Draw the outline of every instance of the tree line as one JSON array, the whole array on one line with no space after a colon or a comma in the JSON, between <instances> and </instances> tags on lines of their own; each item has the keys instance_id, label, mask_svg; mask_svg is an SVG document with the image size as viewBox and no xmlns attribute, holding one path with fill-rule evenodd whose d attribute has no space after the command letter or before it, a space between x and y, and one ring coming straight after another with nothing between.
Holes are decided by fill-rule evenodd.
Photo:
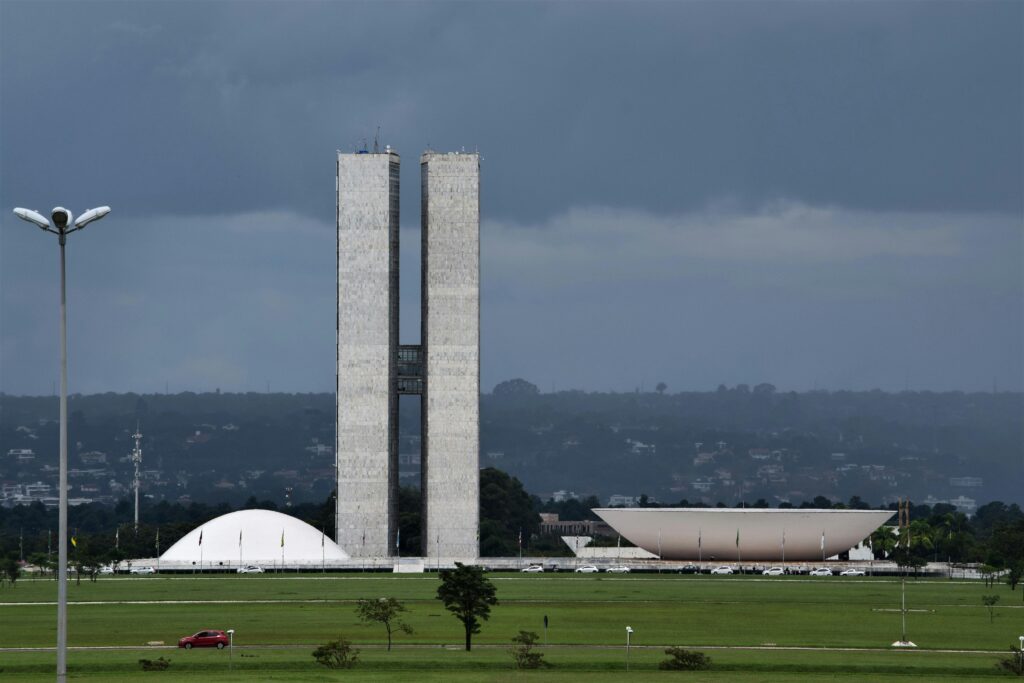
<instances>
[{"instance_id":1,"label":"tree line","mask_svg":"<svg viewBox=\"0 0 1024 683\"><path fill-rule=\"evenodd\" d=\"M111 507L97 503L72 507L69 511L69 533L75 540L69 551L70 563L86 567L140 557L155 557L197 526L236 509L272 509L291 515L334 537L334 495L322 501L279 508L273 501L251 498L241 506L169 503L143 504L138 530L133 525L134 509L126 499ZM1024 514L1019 505L994 501L980 507L971 518L947 504L909 504L910 524L897 535L887 526L871 535L871 545L876 558L892 557L906 567L931 561L985 564L995 570L1005 570L1014 586L1024 573ZM597 520L591 509L601 505L596 497L544 501L527 493L519 479L495 468L485 468L480 475L480 552L483 557L514 556L521 552L532 555L565 556L571 552L557 536L541 535L539 512L557 513L562 520ZM38 503L0 509L0 556L8 566L21 560L46 567L56 558L57 511ZM400 491L399 516L401 551L404 555L422 555L420 490L404 486ZM873 509L869 503L856 496L843 503L821 496L795 506L783 503L779 508L836 509ZM671 507L708 507L683 500ZM646 507L660 507L643 495L639 505ZM756 508L769 507L763 499L744 506ZM896 512L896 503L886 507Z\"/></svg>"}]
</instances>

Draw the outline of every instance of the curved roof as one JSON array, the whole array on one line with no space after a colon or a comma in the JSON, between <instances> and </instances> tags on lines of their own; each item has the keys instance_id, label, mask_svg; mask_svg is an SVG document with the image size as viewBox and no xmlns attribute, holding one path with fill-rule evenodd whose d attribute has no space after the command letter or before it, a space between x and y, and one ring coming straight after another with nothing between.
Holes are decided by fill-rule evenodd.
<instances>
[{"instance_id":1,"label":"curved roof","mask_svg":"<svg viewBox=\"0 0 1024 683\"><path fill-rule=\"evenodd\" d=\"M819 560L851 549L894 515L892 511L850 510L716 508L594 508L594 512L630 542L665 559L734 561L741 560Z\"/></svg>"},{"instance_id":2,"label":"curved roof","mask_svg":"<svg viewBox=\"0 0 1024 683\"><path fill-rule=\"evenodd\" d=\"M213 519L191 531L169 548L159 559L164 562L244 564L257 564L283 561L288 564L348 559L348 554L330 538L324 536L321 531L294 517L274 511L258 509L251 509L229 513Z\"/></svg>"}]
</instances>

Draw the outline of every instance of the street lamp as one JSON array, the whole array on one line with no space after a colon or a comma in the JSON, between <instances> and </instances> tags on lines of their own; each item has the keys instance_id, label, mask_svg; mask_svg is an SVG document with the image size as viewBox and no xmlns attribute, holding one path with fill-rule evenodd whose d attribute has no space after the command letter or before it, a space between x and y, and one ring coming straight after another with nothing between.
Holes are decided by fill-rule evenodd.
<instances>
[{"instance_id":1,"label":"street lamp","mask_svg":"<svg viewBox=\"0 0 1024 683\"><path fill-rule=\"evenodd\" d=\"M74 222L71 212L62 207L55 207L51 213L52 222L36 211L15 207L14 212L16 216L46 231L57 235L60 248L60 344L61 382L60 405L58 561L57 670L57 682L61 683L66 680L67 648L67 514L68 499L67 492L67 380L65 246L68 234L83 228L88 224L104 217L110 212L110 207L102 206L86 211Z\"/></svg>"},{"instance_id":2,"label":"street lamp","mask_svg":"<svg viewBox=\"0 0 1024 683\"><path fill-rule=\"evenodd\" d=\"M626 627L626 670L629 671L629 659L630 641L630 637L634 630L628 625Z\"/></svg>"},{"instance_id":3,"label":"street lamp","mask_svg":"<svg viewBox=\"0 0 1024 683\"><path fill-rule=\"evenodd\" d=\"M236 630L232 629L228 629L227 634L229 638L229 669L233 669L233 636Z\"/></svg>"}]
</instances>

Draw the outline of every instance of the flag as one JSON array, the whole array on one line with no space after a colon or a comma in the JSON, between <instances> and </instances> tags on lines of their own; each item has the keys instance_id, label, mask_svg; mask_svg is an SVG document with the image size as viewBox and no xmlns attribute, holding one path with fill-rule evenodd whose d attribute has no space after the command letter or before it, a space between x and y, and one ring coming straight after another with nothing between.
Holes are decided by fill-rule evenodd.
<instances>
[{"instance_id":1,"label":"flag","mask_svg":"<svg viewBox=\"0 0 1024 683\"><path fill-rule=\"evenodd\" d=\"M518 543L521 548L522 544L522 531L520 528L518 536Z\"/></svg>"},{"instance_id":2,"label":"flag","mask_svg":"<svg viewBox=\"0 0 1024 683\"><path fill-rule=\"evenodd\" d=\"M396 546L395 544L396 549L399 548L400 538L400 528L396 530Z\"/></svg>"},{"instance_id":3,"label":"flag","mask_svg":"<svg viewBox=\"0 0 1024 683\"><path fill-rule=\"evenodd\" d=\"M735 544L736 542L736 547L739 548L740 542L740 533L738 528L736 534L736 539Z\"/></svg>"},{"instance_id":4,"label":"flag","mask_svg":"<svg viewBox=\"0 0 1024 683\"><path fill-rule=\"evenodd\" d=\"M159 527L156 532L155 541L156 549L158 556L159 554L160 549L159 534Z\"/></svg>"},{"instance_id":5,"label":"flag","mask_svg":"<svg viewBox=\"0 0 1024 683\"><path fill-rule=\"evenodd\" d=\"M702 544L702 531L703 530L699 529L698 534L698 548L701 548Z\"/></svg>"},{"instance_id":6,"label":"flag","mask_svg":"<svg viewBox=\"0 0 1024 683\"><path fill-rule=\"evenodd\" d=\"M72 546L77 548L77 538L74 536L71 537L71 542Z\"/></svg>"},{"instance_id":7,"label":"flag","mask_svg":"<svg viewBox=\"0 0 1024 683\"><path fill-rule=\"evenodd\" d=\"M198 541L198 545L200 546L202 545L203 537L203 531L201 528L201 532Z\"/></svg>"},{"instance_id":8,"label":"flag","mask_svg":"<svg viewBox=\"0 0 1024 683\"><path fill-rule=\"evenodd\" d=\"M782 547L784 551L785 541L785 530L783 530L782 535Z\"/></svg>"},{"instance_id":9,"label":"flag","mask_svg":"<svg viewBox=\"0 0 1024 683\"><path fill-rule=\"evenodd\" d=\"M325 547L325 532L322 528L321 544L321 548Z\"/></svg>"},{"instance_id":10,"label":"flag","mask_svg":"<svg viewBox=\"0 0 1024 683\"><path fill-rule=\"evenodd\" d=\"M282 531L280 543L280 547L284 548L285 542L285 534L283 528Z\"/></svg>"},{"instance_id":11,"label":"flag","mask_svg":"<svg viewBox=\"0 0 1024 683\"><path fill-rule=\"evenodd\" d=\"M242 545L243 538L243 534L242 530L240 530L239 535L239 540L238 542L240 548Z\"/></svg>"},{"instance_id":12,"label":"flag","mask_svg":"<svg viewBox=\"0 0 1024 683\"><path fill-rule=\"evenodd\" d=\"M117 528L115 532L115 549L119 549L119 528Z\"/></svg>"},{"instance_id":13,"label":"flag","mask_svg":"<svg viewBox=\"0 0 1024 683\"><path fill-rule=\"evenodd\" d=\"M820 543L820 547L822 551L824 551L825 545L825 534L824 530L823 530Z\"/></svg>"}]
</instances>

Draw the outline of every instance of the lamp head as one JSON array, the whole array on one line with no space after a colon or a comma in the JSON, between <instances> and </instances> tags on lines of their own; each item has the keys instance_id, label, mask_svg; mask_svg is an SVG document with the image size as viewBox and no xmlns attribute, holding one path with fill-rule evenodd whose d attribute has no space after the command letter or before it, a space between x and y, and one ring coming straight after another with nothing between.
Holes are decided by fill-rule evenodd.
<instances>
[{"instance_id":1,"label":"lamp head","mask_svg":"<svg viewBox=\"0 0 1024 683\"><path fill-rule=\"evenodd\" d=\"M47 230L50 228L50 222L43 215L36 211L23 208L15 208L14 211L15 215L21 219L31 223L42 229Z\"/></svg>"},{"instance_id":2,"label":"lamp head","mask_svg":"<svg viewBox=\"0 0 1024 683\"><path fill-rule=\"evenodd\" d=\"M629 635L630 634L634 632L632 628L630 626L626 626L626 631Z\"/></svg>"},{"instance_id":3,"label":"lamp head","mask_svg":"<svg viewBox=\"0 0 1024 683\"><path fill-rule=\"evenodd\" d=\"M111 210L109 206L103 206L91 209L82 214L74 223L75 227L79 229L84 228L87 224L100 219L107 215Z\"/></svg>"},{"instance_id":4,"label":"lamp head","mask_svg":"<svg viewBox=\"0 0 1024 683\"><path fill-rule=\"evenodd\" d=\"M72 222L73 217L70 211L62 207L55 207L51 213L53 224L59 231L64 231Z\"/></svg>"}]
</instances>

